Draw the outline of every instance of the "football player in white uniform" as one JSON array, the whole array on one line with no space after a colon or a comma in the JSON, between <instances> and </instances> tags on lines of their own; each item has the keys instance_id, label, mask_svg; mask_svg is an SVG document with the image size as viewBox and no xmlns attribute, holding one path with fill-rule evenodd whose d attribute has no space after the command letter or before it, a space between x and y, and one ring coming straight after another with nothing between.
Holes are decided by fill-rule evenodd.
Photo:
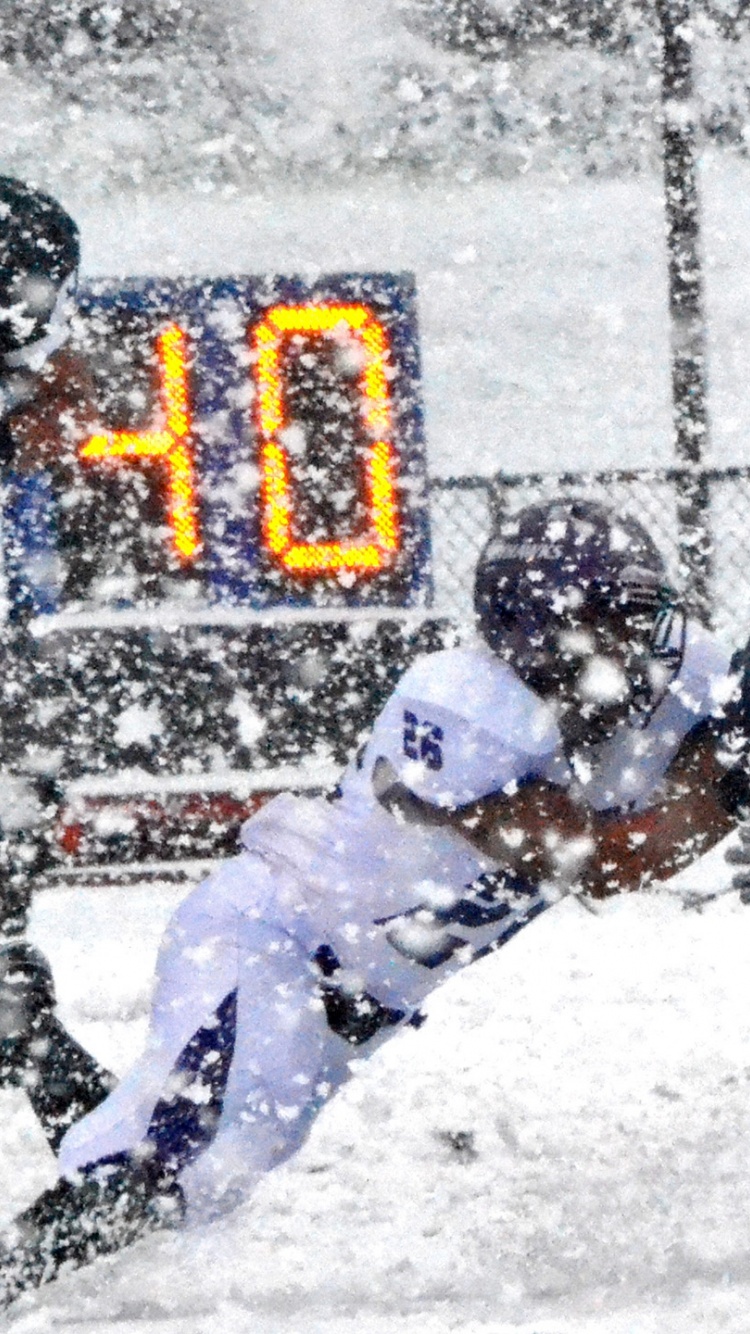
<instances>
[{"instance_id":1,"label":"football player in white uniform","mask_svg":"<svg viewBox=\"0 0 750 1334\"><path fill-rule=\"evenodd\" d=\"M181 903L166 932L158 962L150 1031L142 1056L114 1091L66 1132L59 1147L60 1182L23 1216L23 1240L0 1268L8 1301L22 1287L44 1280L64 1261L78 1262L182 1216L209 1217L245 1197L259 1178L298 1149L318 1108L345 1079L353 1048L365 1054L404 1025L420 1025L423 998L452 971L496 948L571 889L599 894L631 889L692 859L731 828L745 801L744 734L737 730L728 657L700 626L689 621L666 580L662 559L642 526L587 501L532 506L500 525L479 562L476 584L479 641L420 659L406 672L331 799L280 795L244 825L240 855L222 865ZM30 1025L38 1048L49 1010L43 1008ZM34 1042L26 1042L23 1059L34 1074Z\"/></svg>"}]
</instances>

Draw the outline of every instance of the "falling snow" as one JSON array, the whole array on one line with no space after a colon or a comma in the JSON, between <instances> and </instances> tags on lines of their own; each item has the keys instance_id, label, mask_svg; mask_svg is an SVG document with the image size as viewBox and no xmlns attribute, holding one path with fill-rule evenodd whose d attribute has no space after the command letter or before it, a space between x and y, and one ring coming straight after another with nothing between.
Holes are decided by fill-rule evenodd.
<instances>
[{"instance_id":1,"label":"falling snow","mask_svg":"<svg viewBox=\"0 0 750 1334\"><path fill-rule=\"evenodd\" d=\"M636 6L625 6L626 45L582 41L561 30L479 62L436 36L447 10L431 0L274 0L273 4L166 5L151 46L137 36L156 6L49 6L58 28L35 5L13 0L0 72L1 169L56 191L82 227L84 276L191 276L404 272L416 275L429 472L439 476L570 467L665 466L671 458L666 268L656 112L659 93L654 41ZM423 1028L399 1034L370 1061L355 1061L351 1081L321 1115L301 1155L265 1180L254 1198L222 1223L144 1242L21 1301L3 1324L23 1334L52 1330L130 1334L304 1334L696 1334L703 1330L745 1334L750 1290L747 1142L750 1131L750 1021L747 1002L748 907L731 891L721 849L679 880L592 910L565 898L508 946L436 991ZM728 4L695 24L711 399L712 460L721 466L750 463L747 348L750 343L750 35L727 40ZM158 937L184 887L140 884L49 889L36 895L29 932L54 964L63 1021L119 1075L141 1049ZM4 1222L54 1179L54 1166L20 1092L0 1093ZM188 774L202 709L224 713L246 749L261 744L274 719L220 673L185 688L180 763ZM123 752L123 793L165 724L153 700L121 698L119 668L112 668L112 721ZM320 659L301 653L284 688L301 709L320 679ZM117 811L99 815L103 832L133 840L133 818ZM327 782L338 758L323 734L310 752ZM513 20L516 0L491 0L490 12ZM127 600L135 575L102 595ZM590 685L597 699L616 688L602 675ZM722 625L727 640L743 641L747 625ZM258 476L246 469L236 490L252 493ZM224 753L218 741L210 766L220 774ZM574 12L571 4L546 6L550 16Z\"/></svg>"}]
</instances>

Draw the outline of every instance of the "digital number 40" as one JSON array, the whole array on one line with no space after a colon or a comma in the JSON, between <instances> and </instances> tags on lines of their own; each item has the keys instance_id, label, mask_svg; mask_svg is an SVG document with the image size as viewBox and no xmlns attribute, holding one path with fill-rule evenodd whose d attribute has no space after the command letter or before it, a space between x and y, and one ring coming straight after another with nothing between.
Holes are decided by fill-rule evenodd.
<instances>
[{"instance_id":1,"label":"digital number 40","mask_svg":"<svg viewBox=\"0 0 750 1334\"><path fill-rule=\"evenodd\" d=\"M401 545L395 487L395 454L392 442L392 411L387 372L388 346L386 331L370 309L362 304L336 305L278 305L268 310L250 332L260 458L263 541L268 551L290 572L301 575L347 570L371 574L389 565ZM362 369L359 378L360 407L369 445L365 465L365 492L368 504L367 530L346 541L308 542L294 540L289 458L282 439L287 422L284 407L282 356L284 344L298 334L310 338L337 337L342 332L356 338L361 350ZM188 338L174 323L160 333L155 343L159 367L162 425L143 432L113 430L92 435L80 446L80 456L86 463L120 464L154 460L167 470L167 517L174 551L183 565L194 561L201 551L202 541L191 434L192 420L187 370L189 359Z\"/></svg>"}]
</instances>

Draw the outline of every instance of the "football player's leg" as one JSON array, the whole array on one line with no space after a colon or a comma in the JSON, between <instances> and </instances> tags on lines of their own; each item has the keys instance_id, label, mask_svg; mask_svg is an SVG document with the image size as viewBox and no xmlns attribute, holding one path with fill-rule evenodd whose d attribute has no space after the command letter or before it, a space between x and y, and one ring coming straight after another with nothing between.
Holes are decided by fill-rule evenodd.
<instances>
[{"instance_id":1,"label":"football player's leg","mask_svg":"<svg viewBox=\"0 0 750 1334\"><path fill-rule=\"evenodd\" d=\"M153 1111L144 1139L128 1151L111 1154L45 1192L19 1219L0 1256L0 1306L10 1304L21 1292L52 1280L63 1266L73 1268L121 1248L149 1232L181 1223L186 1200L177 1177L185 1184L189 1210L197 1219L209 1217L237 1203L264 1173L288 1156L303 1139L317 1103L333 1090L337 1064L342 1078L350 1048L328 1029L308 955L277 926L250 921L241 934L238 984L180 1054L164 1095ZM326 1060L326 1047L334 1042L341 1053ZM320 1086L324 1067L327 1083Z\"/></svg>"},{"instance_id":2,"label":"football player's leg","mask_svg":"<svg viewBox=\"0 0 750 1334\"><path fill-rule=\"evenodd\" d=\"M120 1152L85 1168L74 1181L64 1178L40 1196L18 1219L0 1251L0 1306L9 1304L22 1292L54 1279L61 1267L74 1268L122 1248L149 1232L179 1225L185 1216L184 1197L176 1178L179 1172L212 1138L221 1113L226 1080L234 1046L236 998L236 991L228 996L208 1023L193 1036L179 1057L169 1082L175 1091L162 1099L154 1110L145 1141L132 1152Z\"/></svg>"},{"instance_id":3,"label":"football player's leg","mask_svg":"<svg viewBox=\"0 0 750 1334\"><path fill-rule=\"evenodd\" d=\"M148 1232L178 1226L184 1215L184 1201L178 1184L165 1178L155 1178L149 1163L125 1155L93 1166L75 1182L62 1178L19 1216L0 1242L0 1308L5 1308L22 1293L55 1279L62 1268L73 1269L125 1247Z\"/></svg>"},{"instance_id":4,"label":"football player's leg","mask_svg":"<svg viewBox=\"0 0 750 1334\"><path fill-rule=\"evenodd\" d=\"M184 1195L176 1178L183 1167L211 1141L221 1114L226 1080L234 1049L236 992L230 993L206 1025L195 1033L180 1055L168 1083L170 1090L155 1107L145 1141L132 1151L120 1152L86 1167L72 1180L63 1178L20 1216L0 1249L0 1306L10 1304L20 1293L52 1280L63 1266L73 1269L126 1246L149 1232L179 1226L185 1215Z\"/></svg>"},{"instance_id":5,"label":"football player's leg","mask_svg":"<svg viewBox=\"0 0 750 1334\"><path fill-rule=\"evenodd\" d=\"M190 1217L211 1217L247 1197L262 1176L296 1151L304 1139L316 1112L346 1076L351 1048L328 1028L317 973L306 949L272 922L246 922L241 939L238 983L235 1049L217 1134L212 1144L180 1177L186 1195Z\"/></svg>"},{"instance_id":6,"label":"football player's leg","mask_svg":"<svg viewBox=\"0 0 750 1334\"><path fill-rule=\"evenodd\" d=\"M56 1151L68 1127L103 1101L116 1081L68 1032L54 1013L55 995L53 979L49 964L41 952L27 942L19 940L0 947L0 1086L18 1086L25 1090L51 1147Z\"/></svg>"},{"instance_id":7,"label":"football player's leg","mask_svg":"<svg viewBox=\"0 0 750 1334\"><path fill-rule=\"evenodd\" d=\"M6 1305L22 1292L53 1279L62 1266L75 1267L127 1245L148 1231L177 1225L184 1215L184 1199L175 1175L212 1137L221 1109L233 1049L236 988L236 914L230 901L240 886L232 864L226 877L219 874L188 897L171 921L160 952L151 1028L143 1059L96 1113L74 1126L59 1154L66 1175L20 1216L0 1253L0 1305ZM173 1058L170 1052L189 1028L189 1038ZM207 1016L206 1009L219 994L221 1000Z\"/></svg>"},{"instance_id":8,"label":"football player's leg","mask_svg":"<svg viewBox=\"0 0 750 1334\"><path fill-rule=\"evenodd\" d=\"M154 1110L161 1099L171 1097L170 1076L189 1041L208 1022L237 986L238 899L266 892L266 871L260 860L244 855L225 863L184 900L170 920L159 952L149 1029L143 1053L106 1101L69 1130L60 1147L59 1160L63 1176L105 1158L131 1150L145 1139Z\"/></svg>"}]
</instances>

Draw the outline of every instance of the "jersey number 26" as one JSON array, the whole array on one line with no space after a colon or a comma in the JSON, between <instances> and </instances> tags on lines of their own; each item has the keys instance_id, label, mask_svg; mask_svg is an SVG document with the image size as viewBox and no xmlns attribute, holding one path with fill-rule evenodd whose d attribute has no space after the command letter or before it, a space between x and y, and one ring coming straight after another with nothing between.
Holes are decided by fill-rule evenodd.
<instances>
[{"instance_id":1,"label":"jersey number 26","mask_svg":"<svg viewBox=\"0 0 750 1334\"><path fill-rule=\"evenodd\" d=\"M440 770L443 764L442 744L444 735L442 728L426 720L421 722L413 712L404 710L403 748L404 754L410 759L423 761L430 770Z\"/></svg>"}]
</instances>

